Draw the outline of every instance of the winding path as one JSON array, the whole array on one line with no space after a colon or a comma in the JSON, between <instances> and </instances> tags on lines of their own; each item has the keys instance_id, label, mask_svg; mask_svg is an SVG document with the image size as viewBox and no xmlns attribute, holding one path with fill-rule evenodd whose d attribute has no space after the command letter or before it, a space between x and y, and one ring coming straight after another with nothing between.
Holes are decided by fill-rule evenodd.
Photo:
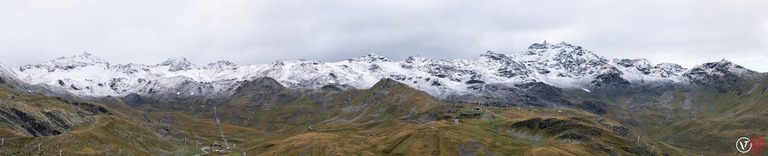
<instances>
[{"instance_id":1,"label":"winding path","mask_svg":"<svg viewBox=\"0 0 768 156\"><path fill-rule=\"evenodd\" d=\"M87 130L89 131L93 131L92 130L95 126L95 125L99 123L99 119L100 118L96 117L96 121L92 124L91 123L91 127Z\"/></svg>"},{"instance_id":2,"label":"winding path","mask_svg":"<svg viewBox=\"0 0 768 156\"><path fill-rule=\"evenodd\" d=\"M205 146L200 148L204 153L198 154L194 156L199 156L204 154L208 154L210 152L208 152L204 149L207 149L208 146Z\"/></svg>"}]
</instances>

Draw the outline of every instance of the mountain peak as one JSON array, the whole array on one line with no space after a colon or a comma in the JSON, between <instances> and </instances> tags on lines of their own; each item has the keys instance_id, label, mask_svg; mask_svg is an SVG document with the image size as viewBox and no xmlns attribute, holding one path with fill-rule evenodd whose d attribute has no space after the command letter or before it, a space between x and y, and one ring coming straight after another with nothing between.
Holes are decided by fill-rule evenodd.
<instances>
[{"instance_id":1,"label":"mountain peak","mask_svg":"<svg viewBox=\"0 0 768 156\"><path fill-rule=\"evenodd\" d=\"M90 53L86 52L83 52L82 54L70 56L68 57L61 57L54 59L61 62L71 62L90 63L105 63L107 62L103 59L99 57L95 56Z\"/></svg>"},{"instance_id":2,"label":"mountain peak","mask_svg":"<svg viewBox=\"0 0 768 156\"><path fill-rule=\"evenodd\" d=\"M732 64L732 62L723 58L724 59L722 59L716 63L720 64Z\"/></svg>"},{"instance_id":3,"label":"mountain peak","mask_svg":"<svg viewBox=\"0 0 768 156\"><path fill-rule=\"evenodd\" d=\"M541 43L535 43L530 46L528 50L522 53L514 55L515 59L540 73L550 75L555 75L559 77L566 77L592 75L612 70L612 66L608 64L608 60L593 53L579 46L575 46L565 42L554 44L545 42Z\"/></svg>"},{"instance_id":4,"label":"mountain peak","mask_svg":"<svg viewBox=\"0 0 768 156\"><path fill-rule=\"evenodd\" d=\"M718 91L723 92L733 90L740 94L743 91L742 88L734 87L735 84L742 83L746 83L746 79L747 80L760 75L759 73L745 68L741 66L724 59L717 62L710 62L699 65L695 67L683 74L685 77L689 78L692 83L715 87Z\"/></svg>"},{"instance_id":5,"label":"mountain peak","mask_svg":"<svg viewBox=\"0 0 768 156\"><path fill-rule=\"evenodd\" d=\"M481 58L486 58L490 60L503 60L508 59L510 58L506 55L501 53L494 52L490 50L483 54L481 54Z\"/></svg>"},{"instance_id":6,"label":"mountain peak","mask_svg":"<svg viewBox=\"0 0 768 156\"><path fill-rule=\"evenodd\" d=\"M418 56L410 56L404 61L407 63L418 63L431 61L431 59L426 57Z\"/></svg>"},{"instance_id":7,"label":"mountain peak","mask_svg":"<svg viewBox=\"0 0 768 156\"><path fill-rule=\"evenodd\" d=\"M558 43L554 44L549 43L545 40L544 42L540 43L535 43L528 47L530 48L527 48L531 50L538 49L555 49L565 47L574 47L573 45L562 41Z\"/></svg>"},{"instance_id":8,"label":"mountain peak","mask_svg":"<svg viewBox=\"0 0 768 156\"><path fill-rule=\"evenodd\" d=\"M731 61L724 59L719 60L721 61L715 62L710 62L699 65L693 68L689 73L699 73L716 74L720 75L727 74L731 73L739 75L744 74L755 73L757 72L744 68L744 67L731 62Z\"/></svg>"},{"instance_id":9,"label":"mountain peak","mask_svg":"<svg viewBox=\"0 0 768 156\"><path fill-rule=\"evenodd\" d=\"M374 86L375 89L377 87L375 86L382 87L390 87L395 85L400 84L400 83L392 79L388 78L383 78L379 80Z\"/></svg>"},{"instance_id":10,"label":"mountain peak","mask_svg":"<svg viewBox=\"0 0 768 156\"><path fill-rule=\"evenodd\" d=\"M735 64L730 61L725 59L721 59L720 61L715 62L711 62L705 63L694 68L700 68L719 69L724 69L728 70L735 69L745 69L745 68L739 65Z\"/></svg>"},{"instance_id":11,"label":"mountain peak","mask_svg":"<svg viewBox=\"0 0 768 156\"><path fill-rule=\"evenodd\" d=\"M391 60L383 56L378 55L373 53L369 53L364 56L356 57L357 58L348 59L349 62L353 61L370 62L375 62L379 61L386 62L391 62Z\"/></svg>"},{"instance_id":12,"label":"mountain peak","mask_svg":"<svg viewBox=\"0 0 768 156\"><path fill-rule=\"evenodd\" d=\"M409 86L398 81L388 78L382 78L374 85L370 88L375 94L385 94L391 91L394 91L398 89L402 89L405 88L409 90L417 91L416 89L412 88Z\"/></svg>"},{"instance_id":13,"label":"mountain peak","mask_svg":"<svg viewBox=\"0 0 768 156\"><path fill-rule=\"evenodd\" d=\"M189 70L196 66L190 62L184 57L179 57L177 58L171 58L158 64L158 66L170 66L169 71L174 71Z\"/></svg>"},{"instance_id":14,"label":"mountain peak","mask_svg":"<svg viewBox=\"0 0 768 156\"><path fill-rule=\"evenodd\" d=\"M556 44L551 44L546 42L540 43L535 43L530 46L527 51L523 52L523 55L537 56L541 56L549 58L554 57L558 55L562 55L583 56L590 57L596 59L604 59L585 49L580 46L576 46L565 42L561 42Z\"/></svg>"},{"instance_id":15,"label":"mountain peak","mask_svg":"<svg viewBox=\"0 0 768 156\"><path fill-rule=\"evenodd\" d=\"M226 70L230 70L237 69L237 65L235 63L228 61L227 61L221 60L223 61L219 61L211 63L210 63L203 68L208 69L215 69Z\"/></svg>"},{"instance_id":16,"label":"mountain peak","mask_svg":"<svg viewBox=\"0 0 768 156\"><path fill-rule=\"evenodd\" d=\"M725 59L723 59L717 62L710 62L698 65L690 70L684 75L697 82L703 82L714 81L709 79L719 80L720 78L735 79L739 77L753 75L758 72L747 69L739 65L733 63Z\"/></svg>"},{"instance_id":17,"label":"mountain peak","mask_svg":"<svg viewBox=\"0 0 768 156\"><path fill-rule=\"evenodd\" d=\"M613 61L617 63L619 65L626 67L638 66L641 67L646 68L651 66L651 62L646 59L642 59L642 58L640 59L614 59Z\"/></svg>"},{"instance_id":18,"label":"mountain peak","mask_svg":"<svg viewBox=\"0 0 768 156\"><path fill-rule=\"evenodd\" d=\"M61 57L38 64L32 65L33 64L23 66L18 69L22 71L34 68L45 68L48 72L52 72L58 70L68 70L76 68L97 65L103 65L107 67L110 66L108 62L101 58L93 55L87 52L83 52L82 54L65 57Z\"/></svg>"}]
</instances>

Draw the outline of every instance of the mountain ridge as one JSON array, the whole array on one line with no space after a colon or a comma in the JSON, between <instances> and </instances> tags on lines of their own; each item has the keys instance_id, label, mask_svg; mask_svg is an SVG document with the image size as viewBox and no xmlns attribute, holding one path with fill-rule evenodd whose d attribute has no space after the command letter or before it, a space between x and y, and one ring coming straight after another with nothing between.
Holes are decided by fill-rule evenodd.
<instances>
[{"instance_id":1,"label":"mountain ridge","mask_svg":"<svg viewBox=\"0 0 768 156\"><path fill-rule=\"evenodd\" d=\"M126 96L130 94L138 94L146 97L167 98L224 97L234 94L234 89L248 81L263 77L272 77L287 88L310 89L318 89L329 84L336 84L360 88L372 87L380 78L390 78L438 97L477 93L475 88L490 84L512 85L536 82L541 82L561 88L586 88L629 85L700 82L692 79L692 71L699 74L719 74L714 70L703 71L694 70L699 68L687 69L672 63L662 63L654 64L644 59L606 59L584 48L564 42L551 44L546 42L534 43L525 51L513 54L506 54L489 51L474 60L454 59L443 59L437 60L413 55L402 61L394 61L382 56L371 53L363 56L335 62L328 62L305 60L279 60L270 64L238 65L228 61L221 61L210 63L204 66L197 66L183 58L172 58L155 65L131 64L111 64L89 53L67 57L60 57L53 60L33 65L26 65L12 70L21 81L33 85L41 85L53 89L65 90L79 96L93 97L110 96Z\"/></svg>"}]
</instances>

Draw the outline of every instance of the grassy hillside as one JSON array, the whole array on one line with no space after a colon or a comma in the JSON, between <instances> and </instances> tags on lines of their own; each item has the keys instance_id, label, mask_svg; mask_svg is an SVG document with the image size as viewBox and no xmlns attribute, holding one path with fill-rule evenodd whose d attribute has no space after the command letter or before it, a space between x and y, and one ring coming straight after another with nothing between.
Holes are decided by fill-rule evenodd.
<instances>
[{"instance_id":1,"label":"grassy hillside","mask_svg":"<svg viewBox=\"0 0 768 156\"><path fill-rule=\"evenodd\" d=\"M24 94L9 90L1 90L0 137L5 139L0 148L0 155L54 155L60 152L66 155L132 154L137 155L192 155L202 153L201 148L211 143L224 143L215 119L220 118L224 137L232 150L224 153L205 149L214 155L237 155L244 153L262 155L665 155L736 154L732 144L740 136L754 137L768 135L768 80L758 79L743 83L751 85L731 91L694 84L688 85L631 88L595 89L590 93L579 90L564 90L560 99L550 100L564 102L560 107L533 108L517 107L486 107L475 104L456 104L442 102L422 92L393 80L384 79L369 89L327 90L298 90L285 88L269 79L261 79L238 90L236 94L227 99L204 98L185 101L168 101L162 104L128 104L118 98L106 97L95 99L96 103L67 101L36 94ZM31 122L14 122L22 119L36 119ZM43 128L27 129L42 124Z\"/></svg>"},{"instance_id":2,"label":"grassy hillside","mask_svg":"<svg viewBox=\"0 0 768 156\"><path fill-rule=\"evenodd\" d=\"M123 155L127 154L140 155L156 154L161 155L189 153L191 148L195 152L201 152L193 143L186 141L193 137L176 134L161 134L168 128L161 125L134 121L132 117L128 116L117 110L109 108L101 104L95 103L67 101L38 94L29 94L1 88L0 93L0 123L0 137L2 141L0 147L0 155L55 155L61 153L65 155L99 155L112 154Z\"/></svg>"}]
</instances>

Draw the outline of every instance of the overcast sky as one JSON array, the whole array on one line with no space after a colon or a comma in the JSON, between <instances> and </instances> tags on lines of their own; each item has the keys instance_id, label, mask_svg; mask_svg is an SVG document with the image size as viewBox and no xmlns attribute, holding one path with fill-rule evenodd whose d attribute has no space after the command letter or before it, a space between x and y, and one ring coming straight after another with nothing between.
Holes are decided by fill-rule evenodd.
<instances>
[{"instance_id":1,"label":"overcast sky","mask_svg":"<svg viewBox=\"0 0 768 156\"><path fill-rule=\"evenodd\" d=\"M279 59L305 59L327 61L335 61L374 53L398 60L417 55L435 58L452 58L473 59L488 50L509 54L524 51L530 44L543 41L556 42L563 41L581 46L607 58L646 58L655 63L668 62L677 63L689 68L702 63L727 59L751 69L764 72L768 71L768 0L715 1L711 0L611 1L452 1L448 0L326 1L297 1L293 0L263 1L220 0L200 1L133 0L117 1L90 0L52 1L24 0L20 1L0 1L0 61L10 67L38 63L58 57L78 54L87 51L112 63L132 63L155 64L172 57L186 57L195 64L202 65L219 60L227 60L240 64L256 64L269 63Z\"/></svg>"}]
</instances>

